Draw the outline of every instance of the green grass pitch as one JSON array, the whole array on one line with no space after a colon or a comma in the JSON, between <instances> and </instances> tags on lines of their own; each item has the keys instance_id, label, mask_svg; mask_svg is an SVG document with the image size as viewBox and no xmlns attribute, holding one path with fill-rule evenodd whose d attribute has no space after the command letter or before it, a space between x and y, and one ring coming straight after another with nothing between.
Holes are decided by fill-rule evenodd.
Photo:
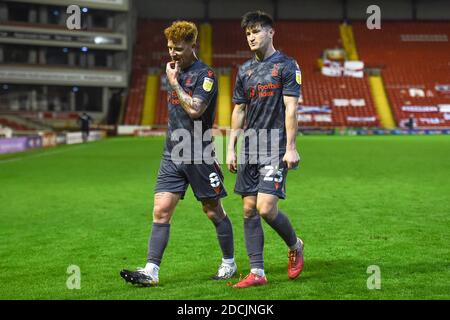
<instances>
[{"instance_id":1,"label":"green grass pitch","mask_svg":"<svg viewBox=\"0 0 450 320\"><path fill-rule=\"evenodd\" d=\"M163 144L163 138L114 138L85 145L67 146L0 157L0 299L293 299L450 299L450 138L445 136L373 136L367 137L299 136L297 142L302 159L301 168L288 174L287 187L287 200L280 202L280 208L288 214L294 226L305 242L305 266L302 275L295 282L287 278L287 249L275 232L265 225L265 249L266 271L269 282L267 286L236 290L208 278L217 270L221 257L213 225L205 216L190 189L175 211L170 239L161 267L160 276L161 286L153 288L138 288L124 282L119 275L121 268L135 268L145 263L153 200L153 192ZM228 195L222 202L234 225L236 257L240 274L246 274L249 270L244 241L241 199L232 192L236 177L223 168ZM69 290L66 285L69 265L79 265L81 273L81 289ZM371 290L367 288L369 266L378 266L381 274L381 288Z\"/></svg>"}]
</instances>

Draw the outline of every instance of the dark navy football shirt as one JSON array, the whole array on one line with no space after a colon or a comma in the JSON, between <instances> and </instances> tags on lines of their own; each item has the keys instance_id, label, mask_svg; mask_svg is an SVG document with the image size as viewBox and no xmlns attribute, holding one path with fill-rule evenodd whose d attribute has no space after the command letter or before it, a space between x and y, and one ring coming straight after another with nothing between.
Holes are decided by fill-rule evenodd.
<instances>
[{"instance_id":1,"label":"dark navy football shirt","mask_svg":"<svg viewBox=\"0 0 450 320\"><path fill-rule=\"evenodd\" d=\"M236 83L233 96L233 102L236 104L246 104L245 132L253 129L257 135L259 150L261 154L260 146L266 148L269 155L273 144L279 144L279 154L285 153L286 148L285 107L283 99L283 95L300 97L301 75L299 67L295 60L276 50L274 54L262 61L258 61L256 57L244 63L239 69L236 79ZM252 154L254 149L250 147L246 138L243 148L246 154ZM267 129L267 135L262 134L261 129Z\"/></svg>"},{"instance_id":2,"label":"dark navy football shirt","mask_svg":"<svg viewBox=\"0 0 450 320\"><path fill-rule=\"evenodd\" d=\"M197 59L191 66L181 71L178 77L178 81L183 90L193 97L201 99L208 105L205 111L199 119L191 119L184 109L181 106L176 92L168 84L168 94L167 98L168 104L168 128L164 150L163 158L173 160L170 155L177 144L178 148L173 151L183 158L185 163L190 163L189 159L195 161L201 161L205 148L212 143L212 135L204 135L207 130L212 128L215 116L218 85L214 72L206 64ZM187 147L190 142L190 154L185 154L182 149L179 153L181 146ZM215 156L213 151L204 153L210 156ZM189 142L184 135L189 133L190 138Z\"/></svg>"}]
</instances>

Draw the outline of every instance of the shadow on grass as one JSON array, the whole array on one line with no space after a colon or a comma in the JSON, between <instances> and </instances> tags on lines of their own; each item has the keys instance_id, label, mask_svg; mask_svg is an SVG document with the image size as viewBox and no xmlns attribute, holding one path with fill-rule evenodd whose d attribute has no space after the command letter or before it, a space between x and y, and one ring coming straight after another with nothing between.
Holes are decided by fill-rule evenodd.
<instances>
[{"instance_id":1,"label":"shadow on grass","mask_svg":"<svg viewBox=\"0 0 450 320\"><path fill-rule=\"evenodd\" d=\"M317 281L323 281L324 279L335 280L346 275L346 274L352 278L358 275L366 278L367 276L366 270L368 266L366 262L360 260L350 259L339 259L331 260L312 259L310 260L306 259L302 272L300 276L302 282ZM268 277L279 280L280 280L285 276L287 281L293 281L287 278L287 260L285 266L281 263L276 264L272 263L266 266L266 272Z\"/></svg>"}]
</instances>

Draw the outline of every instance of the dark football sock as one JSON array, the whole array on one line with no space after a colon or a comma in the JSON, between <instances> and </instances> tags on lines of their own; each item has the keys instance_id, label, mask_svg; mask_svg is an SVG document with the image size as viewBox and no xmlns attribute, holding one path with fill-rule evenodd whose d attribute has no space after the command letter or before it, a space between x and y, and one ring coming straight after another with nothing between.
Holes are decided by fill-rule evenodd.
<instances>
[{"instance_id":1,"label":"dark football sock","mask_svg":"<svg viewBox=\"0 0 450 320\"><path fill-rule=\"evenodd\" d=\"M147 262L153 263L159 266L169 239L170 229L170 224L160 223L153 223L152 228L151 235L149 241Z\"/></svg>"},{"instance_id":2,"label":"dark football sock","mask_svg":"<svg viewBox=\"0 0 450 320\"><path fill-rule=\"evenodd\" d=\"M233 233L232 224L228 216L224 216L226 217L219 222L214 224L216 228L217 236L222 252L224 259L230 259L234 257L234 246Z\"/></svg>"},{"instance_id":3,"label":"dark football sock","mask_svg":"<svg viewBox=\"0 0 450 320\"><path fill-rule=\"evenodd\" d=\"M255 215L249 218L244 218L244 233L246 245L247 253L249 257L250 263L250 267L253 268L264 269L264 260L263 256L264 242L264 233L261 222L261 219L259 215Z\"/></svg>"},{"instance_id":4,"label":"dark football sock","mask_svg":"<svg viewBox=\"0 0 450 320\"><path fill-rule=\"evenodd\" d=\"M265 220L280 236L284 241L288 247L293 247L297 242L297 236L295 231L286 215L284 214L280 211L278 211L278 213L274 219L270 221L267 219Z\"/></svg>"}]
</instances>

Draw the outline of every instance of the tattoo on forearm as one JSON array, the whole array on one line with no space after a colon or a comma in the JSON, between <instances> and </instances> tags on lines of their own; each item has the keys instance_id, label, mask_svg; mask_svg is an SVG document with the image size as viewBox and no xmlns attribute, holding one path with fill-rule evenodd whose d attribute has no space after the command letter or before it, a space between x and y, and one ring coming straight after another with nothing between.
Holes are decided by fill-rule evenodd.
<instances>
[{"instance_id":1,"label":"tattoo on forearm","mask_svg":"<svg viewBox=\"0 0 450 320\"><path fill-rule=\"evenodd\" d=\"M193 98L186 93L178 83L174 88L174 89L176 92L179 99L180 103L184 108L192 106Z\"/></svg>"},{"instance_id":2,"label":"tattoo on forearm","mask_svg":"<svg viewBox=\"0 0 450 320\"><path fill-rule=\"evenodd\" d=\"M174 87L175 92L176 92L180 102L180 104L185 111L189 114L193 114L192 113L201 115L206 108L207 106L206 102L198 98L194 98L192 97L184 91L180 85L179 84Z\"/></svg>"},{"instance_id":3,"label":"tattoo on forearm","mask_svg":"<svg viewBox=\"0 0 450 320\"><path fill-rule=\"evenodd\" d=\"M192 108L198 113L202 113L203 110L205 110L207 105L206 104L203 100L197 98L193 98Z\"/></svg>"}]
</instances>

